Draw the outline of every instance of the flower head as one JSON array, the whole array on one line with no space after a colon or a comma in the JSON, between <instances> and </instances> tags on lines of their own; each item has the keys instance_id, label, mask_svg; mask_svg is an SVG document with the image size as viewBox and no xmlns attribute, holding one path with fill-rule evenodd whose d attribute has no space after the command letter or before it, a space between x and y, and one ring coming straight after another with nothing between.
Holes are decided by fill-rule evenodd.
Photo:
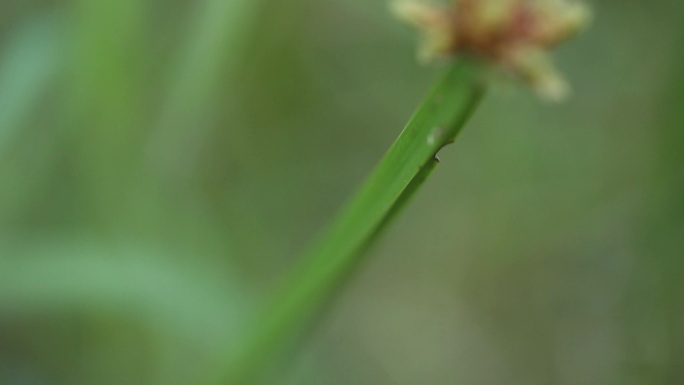
<instances>
[{"instance_id":1,"label":"flower head","mask_svg":"<svg viewBox=\"0 0 684 385\"><path fill-rule=\"evenodd\" d=\"M540 96L550 100L561 100L569 93L569 87L553 66L547 52L581 30L588 22L590 13L585 5L569 0L451 0L451 4L429 3L419 0L397 0L393 8L397 15L420 30L424 36L419 52L419 59L423 62L430 62L439 58L448 58L461 55L470 55L503 68L516 75L532 87Z\"/></svg>"}]
</instances>

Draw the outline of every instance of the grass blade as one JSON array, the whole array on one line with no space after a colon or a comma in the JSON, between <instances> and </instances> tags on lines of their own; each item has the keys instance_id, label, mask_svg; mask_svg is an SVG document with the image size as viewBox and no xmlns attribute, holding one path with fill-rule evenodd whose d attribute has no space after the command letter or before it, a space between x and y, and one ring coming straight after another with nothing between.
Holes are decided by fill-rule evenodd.
<instances>
[{"instance_id":1,"label":"grass blade","mask_svg":"<svg viewBox=\"0 0 684 385\"><path fill-rule=\"evenodd\" d=\"M359 264L363 252L377 239L381 232L426 179L437 164L436 155L441 148L454 140L483 95L484 90L479 81L474 65L465 61L453 65L444 78L427 97L407 126L386 154L370 177L304 259L303 263L287 283L282 295L249 336L241 353L221 377L222 383L243 385L253 383L294 337L303 325L316 315L342 285Z\"/></svg>"}]
</instances>

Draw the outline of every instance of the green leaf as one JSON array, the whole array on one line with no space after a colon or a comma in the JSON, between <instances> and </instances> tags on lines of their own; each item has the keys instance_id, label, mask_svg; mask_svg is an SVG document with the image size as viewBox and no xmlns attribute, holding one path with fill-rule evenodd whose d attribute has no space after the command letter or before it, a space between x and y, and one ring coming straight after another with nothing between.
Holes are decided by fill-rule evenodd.
<instances>
[{"instance_id":1,"label":"green leaf","mask_svg":"<svg viewBox=\"0 0 684 385\"><path fill-rule=\"evenodd\" d=\"M282 294L249 335L241 353L220 376L222 383L243 385L255 382L284 349L321 310L348 279L358 265L364 253L377 239L385 227L418 189L437 164L436 156L440 149L454 140L484 94L475 65L464 61L453 65L443 79L428 96L372 174L333 222L329 229L319 239L286 284Z\"/></svg>"}]
</instances>

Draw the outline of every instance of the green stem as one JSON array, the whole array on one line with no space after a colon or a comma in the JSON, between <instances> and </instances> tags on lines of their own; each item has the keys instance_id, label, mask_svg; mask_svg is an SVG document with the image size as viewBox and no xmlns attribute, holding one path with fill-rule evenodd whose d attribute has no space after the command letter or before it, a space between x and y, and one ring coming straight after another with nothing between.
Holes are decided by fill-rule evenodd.
<instances>
[{"instance_id":1,"label":"green stem","mask_svg":"<svg viewBox=\"0 0 684 385\"><path fill-rule=\"evenodd\" d=\"M249 335L243 348L226 373L220 376L222 384L245 385L255 382L284 349L286 345L298 336L312 318L317 315L335 293L348 279L360 262L364 251L376 240L384 228L426 179L437 164L436 155L440 149L454 140L484 94L475 64L463 61L454 64L425 100L372 174L306 256L294 275L287 281L281 296Z\"/></svg>"}]
</instances>

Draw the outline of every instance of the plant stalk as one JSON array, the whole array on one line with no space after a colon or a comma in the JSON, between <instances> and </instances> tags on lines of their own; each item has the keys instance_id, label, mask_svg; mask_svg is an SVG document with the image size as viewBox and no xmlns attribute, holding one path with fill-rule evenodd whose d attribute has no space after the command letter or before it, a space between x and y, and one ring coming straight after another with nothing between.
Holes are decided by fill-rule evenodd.
<instances>
[{"instance_id":1,"label":"plant stalk","mask_svg":"<svg viewBox=\"0 0 684 385\"><path fill-rule=\"evenodd\" d=\"M446 74L427 97L371 175L310 250L289 279L274 304L255 326L229 367L220 376L216 384L247 385L257 382L291 343L295 342L309 324L325 307L358 267L366 250L377 240L387 225L427 179L438 163L437 154L440 149L454 140L484 95L484 88L480 80L477 63L464 60L451 65Z\"/></svg>"}]
</instances>

